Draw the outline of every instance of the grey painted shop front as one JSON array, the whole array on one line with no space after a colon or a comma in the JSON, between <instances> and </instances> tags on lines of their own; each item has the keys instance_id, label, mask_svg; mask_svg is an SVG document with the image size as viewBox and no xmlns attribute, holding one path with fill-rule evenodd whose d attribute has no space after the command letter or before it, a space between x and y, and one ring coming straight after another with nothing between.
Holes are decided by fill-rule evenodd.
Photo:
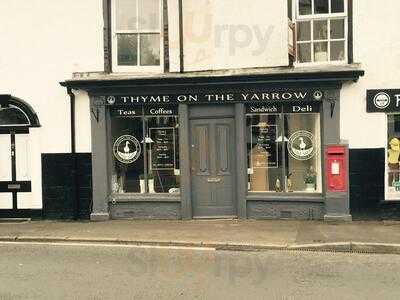
<instances>
[{"instance_id":1,"label":"grey painted shop front","mask_svg":"<svg viewBox=\"0 0 400 300\"><path fill-rule=\"evenodd\" d=\"M88 90L91 101L93 197L92 220L131 218L178 219L207 218L245 218L268 219L284 218L311 219L335 218L350 219L348 190L348 150L344 144L343 166L335 161L328 169L326 165L328 145L342 145L340 138L340 89L343 82L357 79L360 74L356 72L343 71L329 74L289 74L279 77L270 75L215 77L179 77L109 80L78 80L62 83L69 88ZM327 169L333 174L346 174L342 188L335 190L327 188Z\"/></svg>"}]
</instances>

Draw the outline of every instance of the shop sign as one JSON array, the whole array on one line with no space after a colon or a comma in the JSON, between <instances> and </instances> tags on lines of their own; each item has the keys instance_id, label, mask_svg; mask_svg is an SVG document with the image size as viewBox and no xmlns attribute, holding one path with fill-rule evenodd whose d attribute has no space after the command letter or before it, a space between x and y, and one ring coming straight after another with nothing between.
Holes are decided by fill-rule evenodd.
<instances>
[{"instance_id":1,"label":"shop sign","mask_svg":"<svg viewBox=\"0 0 400 300\"><path fill-rule=\"evenodd\" d=\"M319 103L312 102L309 102L305 103L293 104L289 105L285 104L283 106L283 112L286 113L319 113Z\"/></svg>"},{"instance_id":2,"label":"shop sign","mask_svg":"<svg viewBox=\"0 0 400 300\"><path fill-rule=\"evenodd\" d=\"M244 91L239 92L205 93L177 94L160 94L128 95L120 95L102 96L98 98L96 102L98 104L111 105L138 105L177 104L181 103L192 104L203 104L207 103L212 104L243 103L263 103L277 101L321 101L325 95L321 90L315 89L279 90L269 90L271 89L254 92Z\"/></svg>"},{"instance_id":3,"label":"shop sign","mask_svg":"<svg viewBox=\"0 0 400 300\"><path fill-rule=\"evenodd\" d=\"M320 108L319 102L303 102L301 103L286 103L282 105L276 104L252 104L246 106L246 114L272 114L276 113L276 114L281 112L283 106L283 113L319 113L319 106Z\"/></svg>"},{"instance_id":4,"label":"shop sign","mask_svg":"<svg viewBox=\"0 0 400 300\"><path fill-rule=\"evenodd\" d=\"M178 110L176 106L153 106L149 107L145 107L144 110L145 115L149 115L166 116L171 116L178 115Z\"/></svg>"},{"instance_id":5,"label":"shop sign","mask_svg":"<svg viewBox=\"0 0 400 300\"><path fill-rule=\"evenodd\" d=\"M370 113L379 112L389 113L394 112L400 112L400 89L388 89L384 90L367 90L367 112L372 112Z\"/></svg>"},{"instance_id":6,"label":"shop sign","mask_svg":"<svg viewBox=\"0 0 400 300\"><path fill-rule=\"evenodd\" d=\"M139 142L134 136L128 135L123 135L116 139L113 146L113 153L116 159L120 162L124 164L131 164L136 161L139 157L141 153L141 146Z\"/></svg>"},{"instance_id":7,"label":"shop sign","mask_svg":"<svg viewBox=\"0 0 400 300\"><path fill-rule=\"evenodd\" d=\"M300 161L305 161L311 159L315 154L317 150L315 144L315 140L314 136L310 131L301 130L292 134L289 138L287 147L290 155L293 158Z\"/></svg>"},{"instance_id":8,"label":"shop sign","mask_svg":"<svg viewBox=\"0 0 400 300\"><path fill-rule=\"evenodd\" d=\"M128 118L137 117L142 115L142 109L140 108L128 108L118 107L120 108L115 108L111 109L110 114L111 112L111 117L120 118Z\"/></svg>"},{"instance_id":9,"label":"shop sign","mask_svg":"<svg viewBox=\"0 0 400 300\"><path fill-rule=\"evenodd\" d=\"M152 170L175 170L175 128L171 127L164 127L162 128L150 128L150 137L154 144L152 145L151 150L151 162Z\"/></svg>"}]
</instances>

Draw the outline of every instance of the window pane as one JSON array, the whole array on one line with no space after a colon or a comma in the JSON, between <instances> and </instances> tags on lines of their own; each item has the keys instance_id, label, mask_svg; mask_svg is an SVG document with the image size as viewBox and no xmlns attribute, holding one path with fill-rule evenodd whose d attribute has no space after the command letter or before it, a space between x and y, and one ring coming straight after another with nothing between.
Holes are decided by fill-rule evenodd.
<instances>
[{"instance_id":1,"label":"window pane","mask_svg":"<svg viewBox=\"0 0 400 300\"><path fill-rule=\"evenodd\" d=\"M329 13L329 0L314 0L314 14L325 14Z\"/></svg>"},{"instance_id":2,"label":"window pane","mask_svg":"<svg viewBox=\"0 0 400 300\"><path fill-rule=\"evenodd\" d=\"M311 62L311 43L307 43L303 44L298 44L298 60L300 63Z\"/></svg>"},{"instance_id":3,"label":"window pane","mask_svg":"<svg viewBox=\"0 0 400 300\"><path fill-rule=\"evenodd\" d=\"M279 192L284 188L283 176L282 153L282 146L285 140L280 130L281 119L280 115L272 114L265 114L261 115L247 115L247 146L248 168L248 188L250 191Z\"/></svg>"},{"instance_id":4,"label":"window pane","mask_svg":"<svg viewBox=\"0 0 400 300\"><path fill-rule=\"evenodd\" d=\"M334 13L343 13L344 11L344 0L331 0L331 12Z\"/></svg>"},{"instance_id":5,"label":"window pane","mask_svg":"<svg viewBox=\"0 0 400 300\"><path fill-rule=\"evenodd\" d=\"M160 0L139 0L139 29L142 30L160 30Z\"/></svg>"},{"instance_id":6,"label":"window pane","mask_svg":"<svg viewBox=\"0 0 400 300\"><path fill-rule=\"evenodd\" d=\"M314 61L317 62L323 62L328 61L328 53L327 49L328 47L328 43L326 42L317 42L319 43L314 43Z\"/></svg>"},{"instance_id":7,"label":"window pane","mask_svg":"<svg viewBox=\"0 0 400 300\"><path fill-rule=\"evenodd\" d=\"M316 40L327 40L327 20L322 20L324 21L315 21L313 22L314 30L314 35L313 39Z\"/></svg>"},{"instance_id":8,"label":"window pane","mask_svg":"<svg viewBox=\"0 0 400 300\"><path fill-rule=\"evenodd\" d=\"M160 65L160 35L158 34L144 34L140 35L140 64L143 66L155 66Z\"/></svg>"},{"instance_id":9,"label":"window pane","mask_svg":"<svg viewBox=\"0 0 400 300\"><path fill-rule=\"evenodd\" d=\"M288 182L287 186L290 191L297 192L322 192L321 162L320 127L319 114L303 114L284 114L285 130L285 135L288 139L285 150L286 172L285 174Z\"/></svg>"},{"instance_id":10,"label":"window pane","mask_svg":"<svg viewBox=\"0 0 400 300\"><path fill-rule=\"evenodd\" d=\"M138 64L137 59L138 40L137 34L118 34L117 36L118 50L118 65L123 66L135 66Z\"/></svg>"},{"instance_id":11,"label":"window pane","mask_svg":"<svg viewBox=\"0 0 400 300\"><path fill-rule=\"evenodd\" d=\"M298 22L297 25L297 37L298 41L311 41L311 22L309 21L305 22Z\"/></svg>"},{"instance_id":12,"label":"window pane","mask_svg":"<svg viewBox=\"0 0 400 300\"><path fill-rule=\"evenodd\" d=\"M399 177L400 169L399 170L400 163L400 115L388 115L388 140L387 163L387 168L386 166L388 192L397 198L400 193L400 175Z\"/></svg>"},{"instance_id":13,"label":"window pane","mask_svg":"<svg viewBox=\"0 0 400 300\"><path fill-rule=\"evenodd\" d=\"M26 116L20 109L11 107L9 108L0 108L0 126L24 125L30 125L30 123Z\"/></svg>"},{"instance_id":14,"label":"window pane","mask_svg":"<svg viewBox=\"0 0 400 300\"><path fill-rule=\"evenodd\" d=\"M112 141L113 149L114 171L112 177L112 189L113 193L144 193L144 184L143 180L144 166L144 156L143 154L145 150L143 144L143 125L142 118L138 117L133 118L116 118L112 119Z\"/></svg>"},{"instance_id":15,"label":"window pane","mask_svg":"<svg viewBox=\"0 0 400 300\"><path fill-rule=\"evenodd\" d=\"M343 61L345 58L345 42L343 41L333 41L335 42L331 42L330 57L331 55L330 60L333 61Z\"/></svg>"},{"instance_id":16,"label":"window pane","mask_svg":"<svg viewBox=\"0 0 400 300\"><path fill-rule=\"evenodd\" d=\"M308 15L312 14L312 0L299 0L299 14L302 15Z\"/></svg>"},{"instance_id":17,"label":"window pane","mask_svg":"<svg viewBox=\"0 0 400 300\"><path fill-rule=\"evenodd\" d=\"M177 116L159 116L157 117L149 117L147 120L147 131L149 150L148 154L149 160L148 164L149 176L149 181L148 185L150 193L179 193L180 181L179 158L179 139L178 130L179 124Z\"/></svg>"},{"instance_id":18,"label":"window pane","mask_svg":"<svg viewBox=\"0 0 400 300\"><path fill-rule=\"evenodd\" d=\"M137 8L136 0L116 0L116 29L119 30L136 30L137 28L137 12L136 8Z\"/></svg>"},{"instance_id":19,"label":"window pane","mask_svg":"<svg viewBox=\"0 0 400 300\"><path fill-rule=\"evenodd\" d=\"M330 38L333 39L342 39L345 37L345 33L344 31L345 26L344 19L334 19L330 21Z\"/></svg>"}]
</instances>

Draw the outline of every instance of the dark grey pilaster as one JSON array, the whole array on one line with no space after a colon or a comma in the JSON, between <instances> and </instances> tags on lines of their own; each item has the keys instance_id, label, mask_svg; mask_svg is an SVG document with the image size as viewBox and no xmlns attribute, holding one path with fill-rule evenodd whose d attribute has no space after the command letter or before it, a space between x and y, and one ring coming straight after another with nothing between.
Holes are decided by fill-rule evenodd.
<instances>
[{"instance_id":1,"label":"dark grey pilaster","mask_svg":"<svg viewBox=\"0 0 400 300\"><path fill-rule=\"evenodd\" d=\"M327 221L351 221L352 219L349 208L349 188L348 183L349 177L348 146L346 143L342 143L340 139L340 89L335 90L331 90L326 93L326 98L323 104L323 143L324 147L322 148L324 161L326 157L325 149L329 145L337 145L341 144L346 146L346 158L347 156L346 169L344 171L347 175L347 192L337 192L333 193L328 191L325 187L325 206L326 214L323 218ZM326 188L326 178L325 180L327 166L324 165L323 171L324 185Z\"/></svg>"},{"instance_id":2,"label":"dark grey pilaster","mask_svg":"<svg viewBox=\"0 0 400 300\"><path fill-rule=\"evenodd\" d=\"M235 110L236 132L236 148L237 156L236 160L237 164L237 186L236 190L237 196L237 210L238 218L243 219L247 219L246 206L247 176L247 162L246 158L247 156L247 152L245 136L246 126L245 111L245 107L243 103L235 104Z\"/></svg>"},{"instance_id":3,"label":"dark grey pilaster","mask_svg":"<svg viewBox=\"0 0 400 300\"><path fill-rule=\"evenodd\" d=\"M90 215L91 220L96 221L109 220L109 215L108 201L109 187L108 176L109 172L107 147L108 149L106 109L104 106L95 106L93 99L91 96L91 123L92 145L92 177L93 199L93 206L91 216Z\"/></svg>"},{"instance_id":4,"label":"dark grey pilaster","mask_svg":"<svg viewBox=\"0 0 400 300\"><path fill-rule=\"evenodd\" d=\"M181 211L183 219L192 219L191 187L191 181L190 158L190 137L189 110L187 104L179 104L179 130L180 130L179 134L180 168L180 176L181 204Z\"/></svg>"}]
</instances>

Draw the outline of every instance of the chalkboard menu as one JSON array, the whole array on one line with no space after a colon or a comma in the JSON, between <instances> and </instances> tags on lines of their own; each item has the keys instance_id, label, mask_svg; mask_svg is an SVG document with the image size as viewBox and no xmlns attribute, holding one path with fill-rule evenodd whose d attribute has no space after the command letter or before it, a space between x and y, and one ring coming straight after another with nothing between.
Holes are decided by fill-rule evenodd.
<instances>
[{"instance_id":1,"label":"chalkboard menu","mask_svg":"<svg viewBox=\"0 0 400 300\"><path fill-rule=\"evenodd\" d=\"M154 143L151 148L151 162L152 170L175 170L175 128L171 127L165 127L163 128L150 128L150 137Z\"/></svg>"},{"instance_id":2,"label":"chalkboard menu","mask_svg":"<svg viewBox=\"0 0 400 300\"><path fill-rule=\"evenodd\" d=\"M278 168L278 158L277 135L277 125L260 124L258 125L251 125L251 134L252 156L252 168Z\"/></svg>"}]
</instances>

